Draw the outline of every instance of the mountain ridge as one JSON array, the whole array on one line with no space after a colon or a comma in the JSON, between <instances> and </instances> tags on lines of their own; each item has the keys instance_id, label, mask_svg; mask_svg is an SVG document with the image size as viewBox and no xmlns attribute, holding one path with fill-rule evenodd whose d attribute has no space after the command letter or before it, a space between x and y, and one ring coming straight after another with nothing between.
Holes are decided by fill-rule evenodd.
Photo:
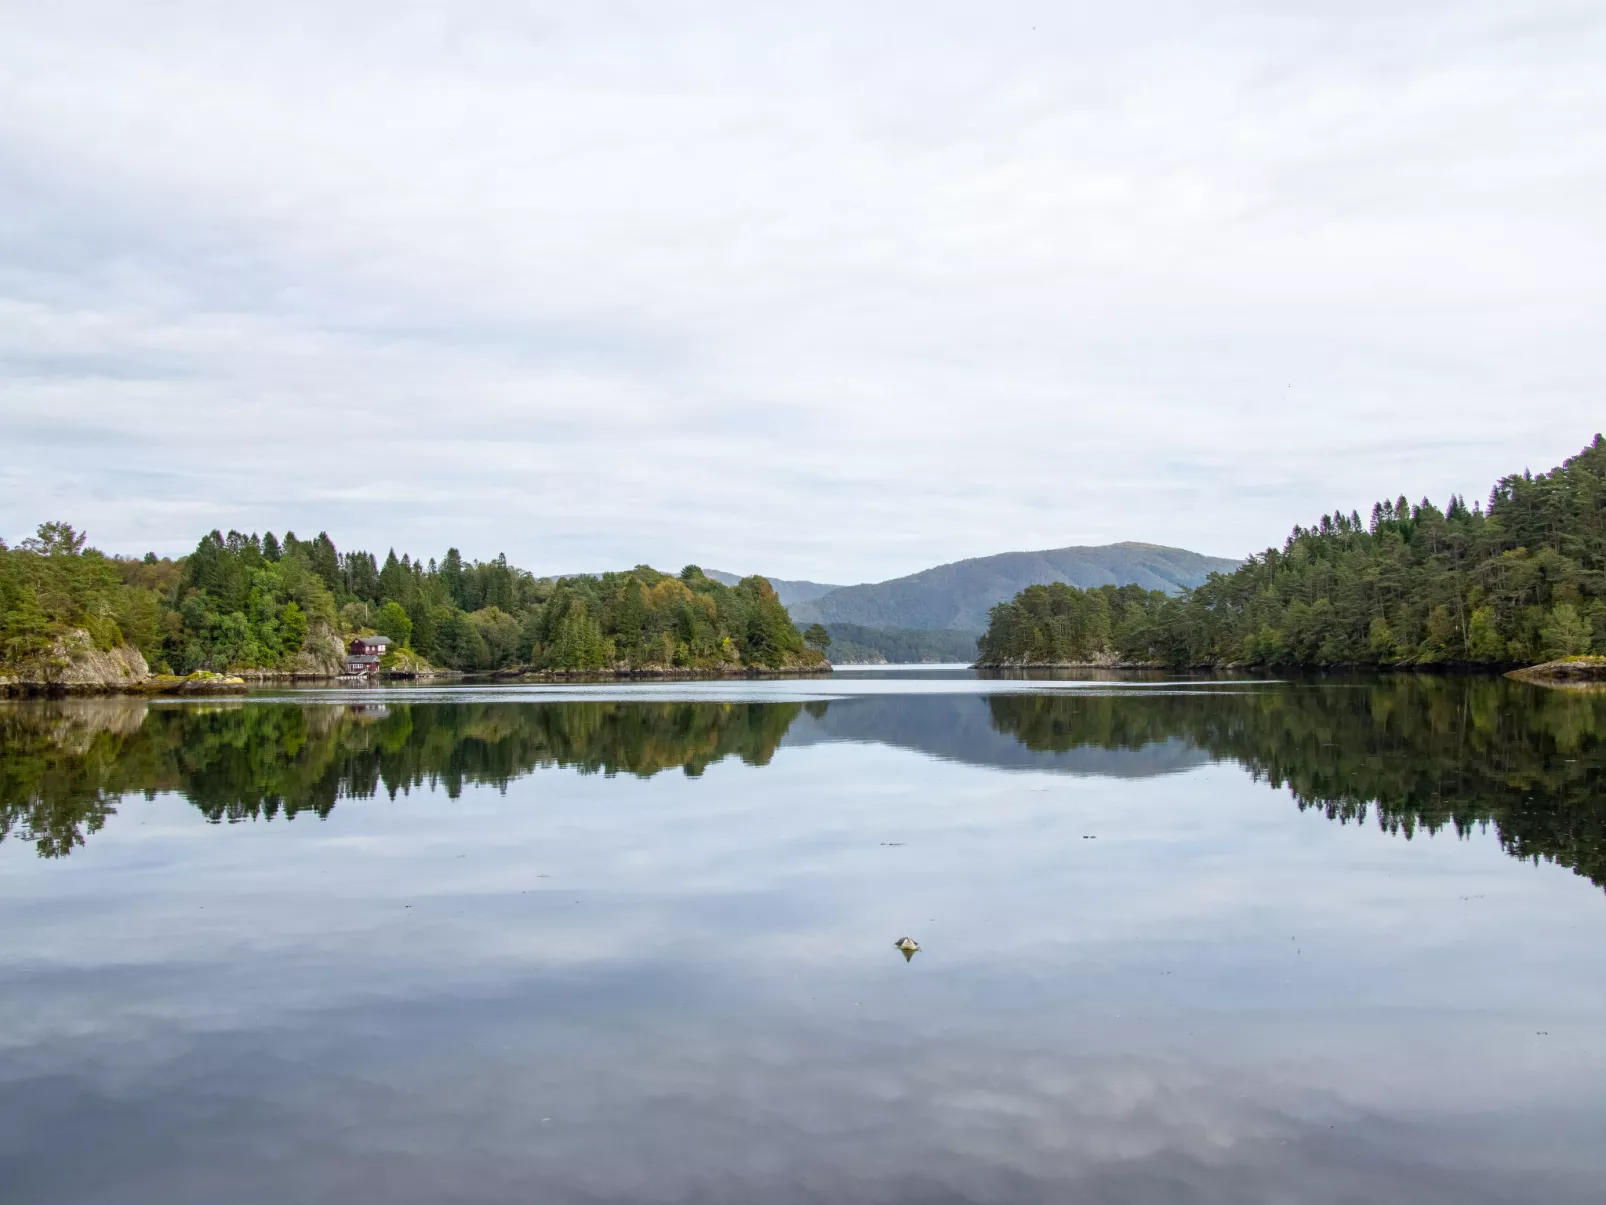
<instances>
[{"instance_id":1,"label":"mountain ridge","mask_svg":"<svg viewBox=\"0 0 1606 1205\"><path fill-rule=\"evenodd\" d=\"M1134 541L1104 545L1008 552L950 562L888 581L840 587L812 598L787 604L795 623L850 623L873 628L985 630L990 607L1013 597L1026 586L1060 581L1079 587L1133 584L1173 593L1202 584L1211 573L1230 571L1242 563L1239 559L1213 557L1183 549Z\"/></svg>"},{"instance_id":2,"label":"mountain ridge","mask_svg":"<svg viewBox=\"0 0 1606 1205\"><path fill-rule=\"evenodd\" d=\"M765 577L775 589L783 606L789 607L794 604L811 601L843 587L836 584L821 583L807 580ZM706 576L728 586L735 586L741 579L741 575L719 570L706 570Z\"/></svg>"}]
</instances>

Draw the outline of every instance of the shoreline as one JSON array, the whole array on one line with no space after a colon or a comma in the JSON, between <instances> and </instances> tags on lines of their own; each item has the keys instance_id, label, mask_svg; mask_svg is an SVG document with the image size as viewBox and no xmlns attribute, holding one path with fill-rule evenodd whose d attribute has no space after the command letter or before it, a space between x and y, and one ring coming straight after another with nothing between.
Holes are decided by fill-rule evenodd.
<instances>
[{"instance_id":1,"label":"shoreline","mask_svg":"<svg viewBox=\"0 0 1606 1205\"><path fill-rule=\"evenodd\" d=\"M1208 662L1181 664L1157 662L1085 661L1075 662L1001 662L973 663L969 668L988 671L1066 669L1126 671L1156 671L1176 673L1223 672L1260 674L1301 673L1449 674L1500 675L1519 680L1538 682L1565 679L1606 681L1606 659L1601 659L1598 673L1571 674L1559 671L1552 677L1545 673L1555 666L1570 666L1571 661L1513 668L1513 663L1445 662L1382 665L1359 662L1329 663L1261 664L1242 662Z\"/></svg>"},{"instance_id":2,"label":"shoreline","mask_svg":"<svg viewBox=\"0 0 1606 1205\"><path fill-rule=\"evenodd\" d=\"M769 679L830 676L833 667L828 663L819 666L704 669L647 667L615 670L513 669L478 672L437 669L418 671L382 672L372 677L288 672L244 671L226 674L199 672L184 677L161 675L139 681L99 682L32 682L8 681L0 685L0 698L111 697L196 697L244 694L257 685L383 685L390 682L439 681L514 684L522 682L609 681L659 681Z\"/></svg>"},{"instance_id":3,"label":"shoreline","mask_svg":"<svg viewBox=\"0 0 1606 1205\"><path fill-rule=\"evenodd\" d=\"M1580 688L1598 684L1606 686L1606 657L1586 656L1574 656L1510 671L1504 676L1538 685Z\"/></svg>"}]
</instances>

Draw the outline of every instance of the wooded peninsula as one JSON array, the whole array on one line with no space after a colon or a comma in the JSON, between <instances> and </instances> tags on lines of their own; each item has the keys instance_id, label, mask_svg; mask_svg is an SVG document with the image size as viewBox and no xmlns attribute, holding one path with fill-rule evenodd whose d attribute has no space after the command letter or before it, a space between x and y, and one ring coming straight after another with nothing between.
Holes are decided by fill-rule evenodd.
<instances>
[{"instance_id":1,"label":"wooded peninsula","mask_svg":"<svg viewBox=\"0 0 1606 1205\"><path fill-rule=\"evenodd\" d=\"M988 629L979 643L979 666L1130 664L1169 666L1329 667L1333 666L1510 668L1560 658L1606 654L1606 445L1599 434L1589 446L1548 474L1510 474L1495 484L1486 507L1453 496L1442 511L1426 499L1412 506L1404 496L1375 505L1367 522L1357 513L1323 515L1314 527L1295 527L1281 550L1269 548L1230 573L1213 573L1204 584L1176 595L1129 586L1081 589L1061 584L1031 586L992 609Z\"/></svg>"},{"instance_id":2,"label":"wooded peninsula","mask_svg":"<svg viewBox=\"0 0 1606 1205\"><path fill-rule=\"evenodd\" d=\"M444 671L631 674L806 672L829 670L823 654L805 643L766 578L755 576L728 587L689 565L676 577L642 566L623 572L558 579L539 578L508 564L505 557L468 563L454 547L440 561L339 551L326 533L311 539L212 531L185 558L110 557L85 546L85 538L66 523L47 523L13 550L0 541L0 686L119 686L157 675L229 674L250 677L336 677L345 671L347 642L357 635L383 635L390 643L380 671L401 675Z\"/></svg>"}]
</instances>

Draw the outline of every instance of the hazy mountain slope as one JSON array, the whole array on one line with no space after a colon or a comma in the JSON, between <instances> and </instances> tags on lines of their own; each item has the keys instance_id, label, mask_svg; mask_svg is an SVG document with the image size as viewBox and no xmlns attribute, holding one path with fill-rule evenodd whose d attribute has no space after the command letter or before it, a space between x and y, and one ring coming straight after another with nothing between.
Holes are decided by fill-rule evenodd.
<instances>
[{"instance_id":1,"label":"hazy mountain slope","mask_svg":"<svg viewBox=\"0 0 1606 1205\"><path fill-rule=\"evenodd\" d=\"M948 629L881 629L852 624L826 624L831 643L825 651L832 664L866 664L969 663L976 660L979 632Z\"/></svg>"},{"instance_id":2,"label":"hazy mountain slope","mask_svg":"<svg viewBox=\"0 0 1606 1205\"><path fill-rule=\"evenodd\" d=\"M1135 584L1170 592L1201 584L1210 572L1234 570L1240 562L1157 545L1128 542L1109 545L1007 553L950 563L887 582L842 587L815 598L788 605L795 622L801 626L812 622L861 624L868 627L977 630L986 628L989 609L1029 585L1061 581L1083 588L1105 584Z\"/></svg>"},{"instance_id":3,"label":"hazy mountain slope","mask_svg":"<svg viewBox=\"0 0 1606 1205\"><path fill-rule=\"evenodd\" d=\"M841 588L837 585L801 580L778 579L771 576L770 581L783 605L789 607L796 603L808 602ZM707 570L705 575L728 586L734 586L741 580L739 575L717 570Z\"/></svg>"}]
</instances>

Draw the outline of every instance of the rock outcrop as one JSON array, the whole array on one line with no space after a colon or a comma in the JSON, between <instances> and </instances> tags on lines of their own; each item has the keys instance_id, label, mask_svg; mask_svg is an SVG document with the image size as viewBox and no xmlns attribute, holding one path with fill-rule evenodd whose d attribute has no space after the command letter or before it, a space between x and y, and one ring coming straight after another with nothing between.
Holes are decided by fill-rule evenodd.
<instances>
[{"instance_id":1,"label":"rock outcrop","mask_svg":"<svg viewBox=\"0 0 1606 1205\"><path fill-rule=\"evenodd\" d=\"M1592 656L1574 656L1508 672L1507 677L1543 685L1580 687L1587 686L1606 686L1606 657Z\"/></svg>"},{"instance_id":2,"label":"rock outcrop","mask_svg":"<svg viewBox=\"0 0 1606 1205\"><path fill-rule=\"evenodd\" d=\"M238 693L247 687L240 677L201 671L184 676L151 674L147 663L138 649L127 644L101 650L86 630L73 629L56 638L47 650L0 668L0 694L96 695L100 694L171 695Z\"/></svg>"},{"instance_id":3,"label":"rock outcrop","mask_svg":"<svg viewBox=\"0 0 1606 1205\"><path fill-rule=\"evenodd\" d=\"M72 629L54 639L48 649L0 669L0 689L15 691L58 689L72 691L118 691L139 685L149 678L149 667L138 649L125 644L107 650L98 648L89 633L82 629Z\"/></svg>"}]
</instances>

